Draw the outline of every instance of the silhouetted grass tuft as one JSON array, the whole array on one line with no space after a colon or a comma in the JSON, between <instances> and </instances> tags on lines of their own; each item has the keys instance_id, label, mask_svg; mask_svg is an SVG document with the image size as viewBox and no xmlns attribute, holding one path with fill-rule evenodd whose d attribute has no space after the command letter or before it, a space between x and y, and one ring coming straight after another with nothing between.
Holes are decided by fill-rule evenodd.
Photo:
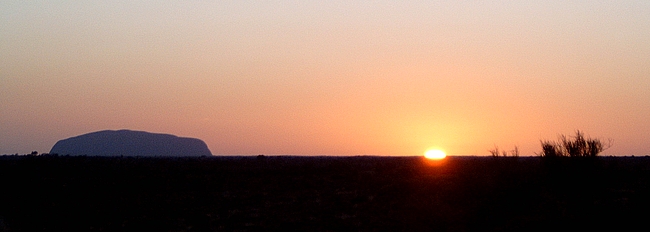
<instances>
[{"instance_id":1,"label":"silhouetted grass tuft","mask_svg":"<svg viewBox=\"0 0 650 232\"><path fill-rule=\"evenodd\" d=\"M547 140L545 141L541 141L542 151L539 155L546 158L567 157L596 157L597 155L611 146L611 140L604 144L600 139L594 139L586 137L580 130L576 131L576 135L570 138L562 134L557 142Z\"/></svg>"}]
</instances>

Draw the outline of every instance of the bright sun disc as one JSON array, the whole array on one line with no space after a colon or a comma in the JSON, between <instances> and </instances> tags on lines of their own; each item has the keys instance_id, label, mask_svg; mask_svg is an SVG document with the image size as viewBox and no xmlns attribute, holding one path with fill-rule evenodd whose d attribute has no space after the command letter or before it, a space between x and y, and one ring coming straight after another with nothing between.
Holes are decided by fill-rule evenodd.
<instances>
[{"instance_id":1,"label":"bright sun disc","mask_svg":"<svg viewBox=\"0 0 650 232\"><path fill-rule=\"evenodd\" d=\"M431 159L435 160L444 159L446 156L445 152L441 150L427 150L424 155L426 159Z\"/></svg>"}]
</instances>

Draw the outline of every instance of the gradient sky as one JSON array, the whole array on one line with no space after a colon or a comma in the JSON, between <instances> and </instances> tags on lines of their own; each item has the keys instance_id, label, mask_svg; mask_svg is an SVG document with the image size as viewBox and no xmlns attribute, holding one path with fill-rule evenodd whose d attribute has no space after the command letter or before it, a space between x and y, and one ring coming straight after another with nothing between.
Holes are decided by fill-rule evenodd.
<instances>
[{"instance_id":1,"label":"gradient sky","mask_svg":"<svg viewBox=\"0 0 650 232\"><path fill-rule=\"evenodd\" d=\"M645 155L650 153L650 1L346 1L130 1L26 1L2 0L0 4L0 154L48 152L57 140L95 131L110 129L129 129L201 138L215 154L387 155L420 155L431 146L443 149L452 155L487 155L495 145L508 150L518 145L523 156L540 152L540 140L555 140L559 134L571 134L579 128L592 138L613 139L613 146L604 154L625 155Z\"/></svg>"}]
</instances>

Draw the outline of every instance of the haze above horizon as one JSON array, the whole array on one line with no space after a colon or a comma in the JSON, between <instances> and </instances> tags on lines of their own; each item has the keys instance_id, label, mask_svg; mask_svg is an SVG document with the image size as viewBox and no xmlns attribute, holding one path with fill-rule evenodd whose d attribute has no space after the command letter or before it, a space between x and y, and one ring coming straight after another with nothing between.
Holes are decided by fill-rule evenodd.
<instances>
[{"instance_id":1,"label":"haze above horizon","mask_svg":"<svg viewBox=\"0 0 650 232\"><path fill-rule=\"evenodd\" d=\"M541 2L515 1L227 1L40 1L34 2L7 0L0 4L0 154L46 152L59 140L99 130L130 129L198 138L206 142L213 154L398 155L419 155L431 148L442 149L449 155L461 154L486 155L496 145L505 150L519 146L522 156L541 151L540 140L555 140L559 134L571 135L579 129L591 137L614 140L605 155L645 155L650 153L650 40L650 1L545 1Z\"/></svg>"}]
</instances>

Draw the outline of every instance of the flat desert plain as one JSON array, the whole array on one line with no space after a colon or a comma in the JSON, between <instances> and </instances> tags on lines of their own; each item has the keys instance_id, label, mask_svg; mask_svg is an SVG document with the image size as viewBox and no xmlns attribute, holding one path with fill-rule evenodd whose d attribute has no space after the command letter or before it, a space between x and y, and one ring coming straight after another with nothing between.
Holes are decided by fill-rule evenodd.
<instances>
[{"instance_id":1,"label":"flat desert plain","mask_svg":"<svg viewBox=\"0 0 650 232\"><path fill-rule=\"evenodd\" d=\"M645 227L650 211L650 157L601 157L593 159L569 159L549 160L538 157L503 158L483 157L449 157L440 161L432 161L419 157L318 157L270 156L179 158L163 158L60 156L47 155L43 156L0 156L0 231L520 231L610 229L619 231Z\"/></svg>"}]
</instances>

